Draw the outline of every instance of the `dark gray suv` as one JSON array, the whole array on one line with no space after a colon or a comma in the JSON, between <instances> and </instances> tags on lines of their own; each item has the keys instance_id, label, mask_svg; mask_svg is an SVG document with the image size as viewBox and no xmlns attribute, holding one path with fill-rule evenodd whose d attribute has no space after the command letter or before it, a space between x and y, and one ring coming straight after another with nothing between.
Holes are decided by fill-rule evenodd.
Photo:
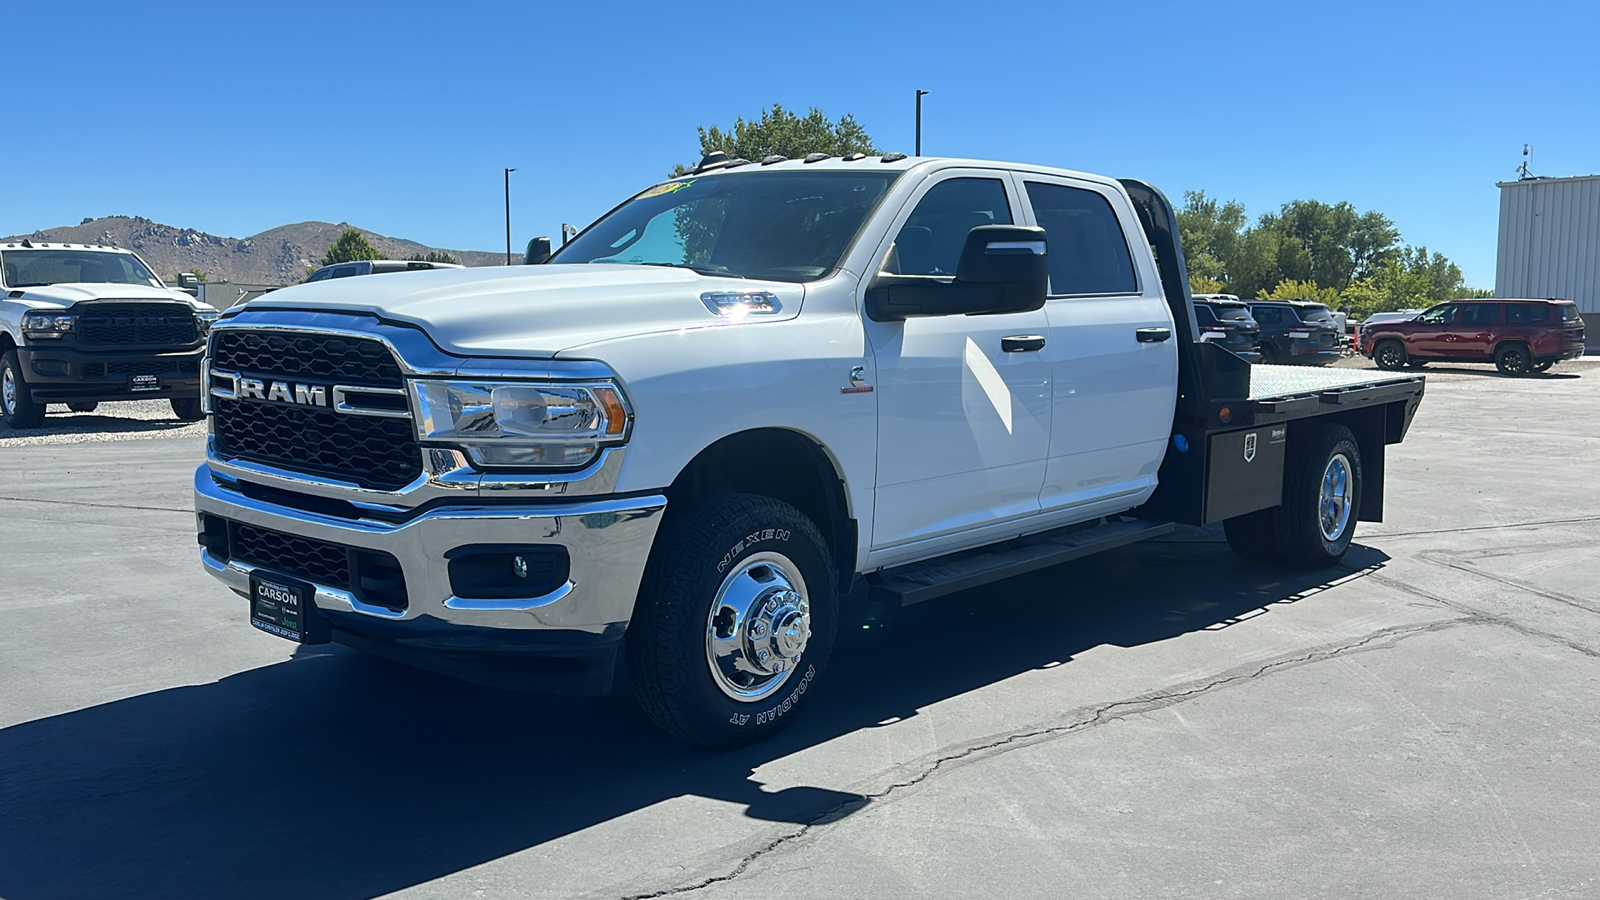
<instances>
[{"instance_id":1,"label":"dark gray suv","mask_svg":"<svg viewBox=\"0 0 1600 900\"><path fill-rule=\"evenodd\" d=\"M1260 328L1260 350L1264 363L1275 364L1325 365L1342 358L1343 331L1325 305L1306 301L1250 301L1249 308Z\"/></svg>"}]
</instances>

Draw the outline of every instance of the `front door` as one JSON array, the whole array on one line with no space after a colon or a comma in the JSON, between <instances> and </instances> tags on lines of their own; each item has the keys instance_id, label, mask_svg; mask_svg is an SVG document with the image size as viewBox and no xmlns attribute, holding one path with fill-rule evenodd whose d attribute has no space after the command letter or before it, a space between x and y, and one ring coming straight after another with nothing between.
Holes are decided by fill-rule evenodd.
<instances>
[{"instance_id":1,"label":"front door","mask_svg":"<svg viewBox=\"0 0 1600 900\"><path fill-rule=\"evenodd\" d=\"M1460 308L1454 304L1444 304L1430 309L1418 317L1411 333L1407 348L1409 354L1421 358L1447 358L1456 356L1458 344L1456 326Z\"/></svg>"},{"instance_id":2,"label":"front door","mask_svg":"<svg viewBox=\"0 0 1600 900\"><path fill-rule=\"evenodd\" d=\"M1022 175L1023 189L1033 222L1046 230L1050 273L1050 297L1046 306L1051 338L1043 354L1052 371L1053 411L1050 448L1041 498L1042 512L1072 520L1119 512L1144 502L1153 491L1173 421L1177 379L1177 336L1156 272L1139 270L1127 236L1144 234L1119 197L1107 186L1064 178Z\"/></svg>"},{"instance_id":3,"label":"front door","mask_svg":"<svg viewBox=\"0 0 1600 900\"><path fill-rule=\"evenodd\" d=\"M898 322L865 322L875 358L879 415L877 484L871 563L884 565L983 542L997 524L1037 515L1051 428L1050 370L1034 343L1003 339L1046 335L1048 324L1044 310L1002 315L917 317ZM944 278L955 274L961 250L972 227L1018 223L1020 204L1007 174L978 169L942 171L919 190L898 218L882 270L894 274Z\"/></svg>"}]
</instances>

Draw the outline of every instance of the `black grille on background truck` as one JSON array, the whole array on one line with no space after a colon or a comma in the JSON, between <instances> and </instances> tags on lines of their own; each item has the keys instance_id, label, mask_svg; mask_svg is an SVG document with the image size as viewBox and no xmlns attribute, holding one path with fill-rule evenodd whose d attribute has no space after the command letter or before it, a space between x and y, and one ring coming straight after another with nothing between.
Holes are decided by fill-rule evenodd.
<instances>
[{"instance_id":1,"label":"black grille on background truck","mask_svg":"<svg viewBox=\"0 0 1600 900\"><path fill-rule=\"evenodd\" d=\"M225 459L240 459L380 490L397 490L412 482L421 472L420 450L411 419L340 413L330 407L212 398L216 454ZM260 379L312 384L327 388L330 404L332 386L404 388L402 370L386 346L374 340L333 335L295 334L221 329L212 335L211 369Z\"/></svg>"},{"instance_id":2,"label":"black grille on background truck","mask_svg":"<svg viewBox=\"0 0 1600 900\"><path fill-rule=\"evenodd\" d=\"M98 303L77 307L80 311L77 326L80 343L86 346L149 346L180 347L194 344L199 336L195 315L189 307L178 303L153 302L149 303Z\"/></svg>"}]
</instances>

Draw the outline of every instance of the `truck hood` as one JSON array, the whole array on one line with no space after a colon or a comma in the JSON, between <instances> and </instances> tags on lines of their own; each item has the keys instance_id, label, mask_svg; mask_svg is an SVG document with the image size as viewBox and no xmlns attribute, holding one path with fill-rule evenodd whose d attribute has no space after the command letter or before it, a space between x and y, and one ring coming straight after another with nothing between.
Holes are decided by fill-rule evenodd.
<instances>
[{"instance_id":1,"label":"truck hood","mask_svg":"<svg viewBox=\"0 0 1600 900\"><path fill-rule=\"evenodd\" d=\"M552 357L564 349L614 338L727 325L731 320L711 312L701 298L702 293L766 291L779 297L780 312L759 317L761 322L792 318L799 310L805 289L799 284L702 275L687 269L654 266L584 264L432 270L352 277L291 287L250 301L247 308L358 312L418 325L444 350L453 354Z\"/></svg>"},{"instance_id":2,"label":"truck hood","mask_svg":"<svg viewBox=\"0 0 1600 900\"><path fill-rule=\"evenodd\" d=\"M170 289L136 285L100 283L65 283L16 289L10 293L21 292L20 299L41 309L65 308L80 302L102 300L147 300L178 301L197 309L208 309L186 293Z\"/></svg>"}]
</instances>

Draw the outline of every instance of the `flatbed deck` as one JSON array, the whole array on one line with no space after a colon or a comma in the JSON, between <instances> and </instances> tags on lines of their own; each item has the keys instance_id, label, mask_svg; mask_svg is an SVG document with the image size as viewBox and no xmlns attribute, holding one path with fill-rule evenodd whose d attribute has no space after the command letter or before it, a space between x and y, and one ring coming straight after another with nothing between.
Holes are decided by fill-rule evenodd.
<instances>
[{"instance_id":1,"label":"flatbed deck","mask_svg":"<svg viewBox=\"0 0 1600 900\"><path fill-rule=\"evenodd\" d=\"M1410 384L1423 382L1423 376L1418 374L1389 372L1367 369L1350 369L1256 364L1251 366L1249 400L1270 400L1317 394L1324 391L1346 389L1357 386L1372 386L1392 384Z\"/></svg>"}]
</instances>

